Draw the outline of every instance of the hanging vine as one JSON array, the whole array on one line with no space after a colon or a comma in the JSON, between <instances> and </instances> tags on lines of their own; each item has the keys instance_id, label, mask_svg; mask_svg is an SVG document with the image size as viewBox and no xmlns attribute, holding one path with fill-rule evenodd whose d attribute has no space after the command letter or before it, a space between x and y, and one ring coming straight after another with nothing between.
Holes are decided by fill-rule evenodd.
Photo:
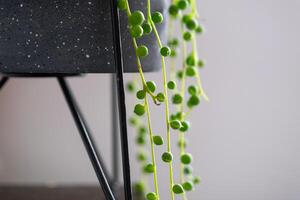
<instances>
[{"instance_id":1,"label":"hanging vine","mask_svg":"<svg viewBox=\"0 0 300 200\"><path fill-rule=\"evenodd\" d=\"M161 12L151 10L151 0L147 0L147 6L145 16L142 11L138 10L132 12L128 0L119 0L118 5L119 9L125 11L127 15L129 24L129 28L136 56L137 68L139 73L140 81L132 81L127 84L128 92L135 93L138 101L134 108L134 115L130 119L130 124L135 128L137 133L136 140L138 147L137 159L141 165L142 171L141 180L135 184L135 190L144 195L149 200L160 200L157 164L158 161L155 152L155 146L159 146L164 145L164 138L160 135L154 135L151 121L150 104L153 103L158 106L164 106L165 125L166 129L165 137L166 141L166 150L160 157L162 162L167 163L169 170L169 191L172 200L174 200L176 195L182 195L182 199L187 199L186 192L194 190L194 185L200 183L200 178L193 175L191 164L193 160L192 154L187 151L186 135L190 128L189 115L194 108L200 104L201 99L209 100L203 89L199 69L203 68L205 64L203 60L199 58L197 46L197 35L203 33L203 28L199 23L199 17L196 0L173 0L169 8L169 39L167 44L163 44L158 33L157 28L163 21L163 16ZM141 59L149 54L146 44L138 44L136 39L150 34L154 34L160 54L162 72L163 92L156 92L157 87L154 81L146 81L143 71ZM171 130L178 133L178 140L180 168L180 177L176 178L173 173L173 162L176 156L173 155L171 147L172 143L175 139L171 135ZM153 191L149 191L145 174L153 174ZM173 30L175 25L180 25L180 39L177 39ZM174 113L170 114L171 108L169 105L170 101L174 106ZM192 82L196 83L187 86L187 82ZM170 61L170 65L167 65L166 60ZM178 63L174 60L182 60ZM152 155L148 159L148 154Z\"/></svg>"}]
</instances>

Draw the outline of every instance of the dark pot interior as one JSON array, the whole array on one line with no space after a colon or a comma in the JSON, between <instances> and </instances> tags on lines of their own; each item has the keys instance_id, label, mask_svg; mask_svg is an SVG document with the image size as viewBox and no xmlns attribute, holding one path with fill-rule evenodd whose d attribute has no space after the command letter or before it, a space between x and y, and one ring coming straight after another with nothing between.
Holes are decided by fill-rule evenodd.
<instances>
[{"instance_id":1,"label":"dark pot interior","mask_svg":"<svg viewBox=\"0 0 300 200\"><path fill-rule=\"evenodd\" d=\"M0 0L0 73L109 73L114 72L115 68L112 39L112 31L110 11L110 0L90 0L86 1L74 0L55 0L51 1L35 0ZM127 18L125 13L121 13L121 29L124 63L125 72L136 72L136 61L131 39L127 27ZM139 44L146 44L149 48L150 56L142 60L144 71L154 71L160 68L159 52L157 46L154 36L150 35L139 40ZM157 10L166 14L167 0L165 1L153 1L152 10ZM130 0L131 8L133 11L138 8L145 8L146 1L134 0ZM166 24L158 25L159 32L162 36L163 41L165 40Z\"/></svg>"}]
</instances>

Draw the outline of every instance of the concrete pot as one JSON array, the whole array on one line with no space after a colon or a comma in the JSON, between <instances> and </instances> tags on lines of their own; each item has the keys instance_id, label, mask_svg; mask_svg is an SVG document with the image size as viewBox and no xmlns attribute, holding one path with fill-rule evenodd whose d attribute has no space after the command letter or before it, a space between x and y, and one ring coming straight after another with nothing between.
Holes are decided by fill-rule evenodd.
<instances>
[{"instance_id":1,"label":"concrete pot","mask_svg":"<svg viewBox=\"0 0 300 200\"><path fill-rule=\"evenodd\" d=\"M51 1L33 0L0 0L0 73L63 73L67 74L72 73L111 73L115 71L115 65L113 53L111 17L110 14L110 0L55 0ZM125 72L137 72L134 50L133 51L132 41L127 28L127 18L125 13L121 13L121 30ZM160 69L159 51L154 36L150 35L142 38L138 42L141 44L148 44L150 55L142 60L144 71L154 71ZM158 1L153 1L152 11L161 11L165 16L168 5L167 0L162 0ZM134 0L130 0L131 10L145 8L146 1ZM166 34L166 23L157 26L164 42Z\"/></svg>"}]
</instances>

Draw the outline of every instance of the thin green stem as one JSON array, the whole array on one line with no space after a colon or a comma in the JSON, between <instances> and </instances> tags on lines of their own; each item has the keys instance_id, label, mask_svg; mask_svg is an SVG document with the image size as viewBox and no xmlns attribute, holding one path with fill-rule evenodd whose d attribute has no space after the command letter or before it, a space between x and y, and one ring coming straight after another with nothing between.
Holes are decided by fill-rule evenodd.
<instances>
[{"instance_id":1,"label":"thin green stem","mask_svg":"<svg viewBox=\"0 0 300 200\"><path fill-rule=\"evenodd\" d=\"M191 4L192 10L191 14L194 16L198 18L199 16L197 6L196 0L191 0Z\"/></svg>"},{"instance_id":2,"label":"thin green stem","mask_svg":"<svg viewBox=\"0 0 300 200\"><path fill-rule=\"evenodd\" d=\"M196 70L196 78L200 96L201 96L207 101L209 101L209 99L205 92L203 88L201 79L200 74L198 70ZM195 33L193 33L193 40L192 42L193 54L196 60L198 60L198 54L197 43L195 35Z\"/></svg>"},{"instance_id":3,"label":"thin green stem","mask_svg":"<svg viewBox=\"0 0 300 200\"><path fill-rule=\"evenodd\" d=\"M181 104L180 106L180 110L183 114L184 108L185 91L186 72L187 65L185 61L185 60L187 53L186 54L187 47L186 43L182 37L181 41L182 40L183 47L182 48L182 57L183 61L182 59L183 65L183 72L181 82L181 88L180 90L182 98L183 99ZM182 25L181 27L181 33L185 32L183 31L184 27Z\"/></svg>"},{"instance_id":4,"label":"thin green stem","mask_svg":"<svg viewBox=\"0 0 300 200\"><path fill-rule=\"evenodd\" d=\"M166 130L167 138L167 148L168 152L171 152L171 137L170 130L169 111L168 98L167 79L167 75L166 71L165 60L163 56L161 56L162 71L163 77L163 81L165 100L165 114L166 126L167 132ZM154 23L151 18L151 0L148 0L147 7L148 5L148 19L151 25L157 41L159 49L163 48L162 47L162 44L158 32ZM169 171L170 191L172 200L174 200L174 194L172 189L173 187L173 171L172 162L169 162Z\"/></svg>"},{"instance_id":5,"label":"thin green stem","mask_svg":"<svg viewBox=\"0 0 300 200\"><path fill-rule=\"evenodd\" d=\"M153 177L154 181L155 191L157 195L157 199L159 200L159 191L157 177L157 171L155 155L154 144L153 139L153 135L151 123L151 116L149 106L147 95L145 97L145 104L147 115L148 126L149 134L150 143L151 147L151 151L152 163L154 167Z\"/></svg>"},{"instance_id":6,"label":"thin green stem","mask_svg":"<svg viewBox=\"0 0 300 200\"><path fill-rule=\"evenodd\" d=\"M148 89L145 78L143 72L141 62L138 55L136 54L137 65L140 76L142 80L143 86L143 87L146 91L151 97L156 105L157 104L158 104L156 100L156 98L154 94ZM133 45L136 53L138 46L136 40L136 39L133 38Z\"/></svg>"},{"instance_id":7,"label":"thin green stem","mask_svg":"<svg viewBox=\"0 0 300 200\"><path fill-rule=\"evenodd\" d=\"M183 73L181 81L181 90L182 102L180 106L181 118L180 120L183 121L184 119L183 113L184 113L185 92L186 73L187 64L186 64L185 60L187 53L187 45L183 37L181 37L182 45L183 43L182 50L182 59L183 69ZM180 148L180 155L182 155L185 153L185 149L184 145L185 141L185 134L182 132L179 133ZM184 174L184 164L182 163L180 163L180 182L183 183L184 183L185 179ZM181 24L181 35L183 35L184 31L184 26L185 25ZM183 195L183 199L186 200L187 200L187 197L185 192Z\"/></svg>"},{"instance_id":8,"label":"thin green stem","mask_svg":"<svg viewBox=\"0 0 300 200\"><path fill-rule=\"evenodd\" d=\"M170 78L171 80L175 80L176 75L175 64L175 59L171 59L170 64ZM169 22L168 27L169 25L168 32L168 38L172 38L172 34L174 30L174 25L173 21L174 22L170 16L169 18Z\"/></svg>"},{"instance_id":9,"label":"thin green stem","mask_svg":"<svg viewBox=\"0 0 300 200\"><path fill-rule=\"evenodd\" d=\"M149 191L149 187L148 183L147 178L144 173L141 173L141 177L140 181L143 183L145 187L145 191ZM141 165L143 166L147 164L146 160L145 162L144 160ZM140 148L140 151L143 151L144 149L145 148Z\"/></svg>"},{"instance_id":10,"label":"thin green stem","mask_svg":"<svg viewBox=\"0 0 300 200\"><path fill-rule=\"evenodd\" d=\"M147 112L147 117L149 133L150 140L151 150L152 163L154 167L154 171L153 174L155 191L158 199L159 200L159 193L157 177L157 173L155 157L154 145L153 140L153 136L151 124L151 117L150 112L148 99L146 94L145 99L145 105ZM137 54L137 49L138 47L136 39L132 37L133 45L135 50L137 63L138 70L143 84L143 87L151 97L156 105L156 98L152 92L148 89L145 78L143 72L141 62L139 57ZM128 1L129 0L126 0L126 5L127 3L126 9L126 13L128 17L129 18L131 14L130 7Z\"/></svg>"},{"instance_id":11,"label":"thin green stem","mask_svg":"<svg viewBox=\"0 0 300 200\"><path fill-rule=\"evenodd\" d=\"M136 39L132 37L133 44L135 51L136 59L137 63L137 67L139 72L140 78L141 76L142 83L146 91L151 97L154 103L157 104L158 104L156 100L156 98L154 94L148 89L145 78L143 72L141 62L139 56L137 54L137 49L138 47ZM128 18L130 17L131 13L130 6L128 2L128 0L126 0L126 13Z\"/></svg>"}]
</instances>

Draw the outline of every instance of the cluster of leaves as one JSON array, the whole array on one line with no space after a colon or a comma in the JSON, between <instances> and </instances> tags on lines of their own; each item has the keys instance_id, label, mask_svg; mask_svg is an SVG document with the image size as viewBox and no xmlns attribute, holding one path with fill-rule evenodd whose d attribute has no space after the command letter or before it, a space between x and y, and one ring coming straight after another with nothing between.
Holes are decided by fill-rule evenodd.
<instances>
[{"instance_id":1,"label":"cluster of leaves","mask_svg":"<svg viewBox=\"0 0 300 200\"><path fill-rule=\"evenodd\" d=\"M153 179L155 192L147 192L143 181L136 183L135 188L138 192L143 193L148 200L156 200L160 198L158 190L157 172L154 146L162 146L166 144L167 150L161 156L161 161L169 164L170 184L170 191L172 200L174 200L174 194L182 194L183 199L186 199L186 192L190 191L194 189L194 185L199 183L200 179L192 174L192 169L191 165L193 160L191 153L186 152L187 143L185 136L190 128L190 123L187 118L191 110L198 106L202 98L208 100L203 90L200 78L199 69L204 66L204 61L198 58L196 39L196 35L202 33L203 29L198 20L198 16L196 0L173 0L169 8L170 23L179 23L181 27L181 40L170 36L168 45L162 45L156 26L163 22L163 14L157 11L151 12L151 0L147 0L147 13L146 18L142 11L138 10L131 12L128 0L119 0L118 5L119 9L125 11L128 17L129 28L136 54L137 66L141 80L142 86L138 89L137 85L134 81L127 83L127 90L135 95L139 102L134 107L134 116L130 118L130 123L137 131L136 142L139 147L137 158L141 165L143 174L153 174ZM164 92L156 92L157 87L154 81L146 81L142 68L141 59L149 55L149 50L145 44L138 45L137 39L153 33L155 35L161 56L162 64L163 84ZM151 97L153 102L157 105L164 104L165 108L164 113L166 117L166 143L161 135L154 135L152 130L148 96ZM174 183L173 178L173 171L172 164L174 157L171 151L171 141L170 129L178 133L178 144L180 151L180 159L181 164L180 173L180 183ZM182 55L182 64L173 68L166 68L165 58L174 59L178 59L178 55ZM197 84L186 87L186 78L194 78ZM169 101L175 106L175 111L172 115L169 112ZM192 51L187 55L188 50L187 46L190 42L192 46ZM176 74L177 79L172 79L172 74ZM169 100L168 96L168 93L173 94ZM168 69L170 77L166 77ZM148 151L151 155L148 159ZM189 94L187 99L185 93ZM150 144L150 149L147 145Z\"/></svg>"},{"instance_id":2,"label":"cluster of leaves","mask_svg":"<svg viewBox=\"0 0 300 200\"><path fill-rule=\"evenodd\" d=\"M203 28L199 23L197 19L198 18L198 14L196 6L196 0L181 0L177 1L173 1L169 8L169 12L171 23L179 23L181 32L181 38L178 38L170 36L168 43L174 56L174 59L178 59L178 49L182 50L180 53L183 66L175 67L175 71L170 72L177 74L172 77L177 77L177 80L170 80L167 87L174 92L173 93L171 100L175 106L175 112L170 115L171 127L179 132L178 137L178 146L180 150L180 159L181 163L180 174L180 180L181 184L176 185L177 191L174 193L182 193L185 191L190 191L194 189L194 184L198 184L200 181L199 177L193 176L192 163L193 158L191 153L186 152L187 142L186 135L190 128L190 123L187 119L189 114L195 107L199 105L202 98L208 100L208 99L203 90L200 78L199 69L204 67L205 63L204 60L199 59L197 51L196 36L203 33ZM195 80L196 84L193 84L186 87L186 81L188 78ZM187 54L189 43L192 48L191 52ZM176 82L180 84L178 89ZM186 93L188 94L188 98L186 98ZM187 199L185 195L183 199Z\"/></svg>"}]
</instances>

